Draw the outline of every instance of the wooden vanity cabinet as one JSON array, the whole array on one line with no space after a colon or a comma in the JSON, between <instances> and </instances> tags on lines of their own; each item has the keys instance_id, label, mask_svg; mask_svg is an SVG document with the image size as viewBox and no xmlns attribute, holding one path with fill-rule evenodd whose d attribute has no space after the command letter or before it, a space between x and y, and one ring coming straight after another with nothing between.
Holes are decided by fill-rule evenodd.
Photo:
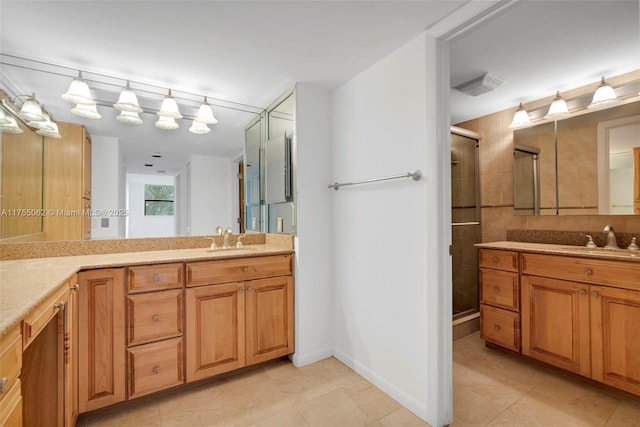
<instances>
[{"instance_id":1,"label":"wooden vanity cabinet","mask_svg":"<svg viewBox=\"0 0 640 427\"><path fill-rule=\"evenodd\" d=\"M78 273L79 288L78 295L79 331L78 351L79 349L78 372L79 412L82 413L124 401L126 397L125 343L125 307L124 290L125 268L109 268L84 271Z\"/></svg>"},{"instance_id":2,"label":"wooden vanity cabinet","mask_svg":"<svg viewBox=\"0 0 640 427\"><path fill-rule=\"evenodd\" d=\"M0 426L5 427L21 427L23 423L22 399L20 375L22 366L22 339L20 327L16 326L0 338Z\"/></svg>"},{"instance_id":3,"label":"wooden vanity cabinet","mask_svg":"<svg viewBox=\"0 0 640 427\"><path fill-rule=\"evenodd\" d=\"M271 256L187 263L186 316L186 361L187 381L193 381L293 353L293 294L292 257L288 255Z\"/></svg>"},{"instance_id":4,"label":"wooden vanity cabinet","mask_svg":"<svg viewBox=\"0 0 640 427\"><path fill-rule=\"evenodd\" d=\"M132 399L184 383L183 316L183 276L184 267L182 263L173 263L128 267L126 304L127 318L127 384L128 398Z\"/></svg>"},{"instance_id":5,"label":"wooden vanity cabinet","mask_svg":"<svg viewBox=\"0 0 640 427\"><path fill-rule=\"evenodd\" d=\"M521 256L522 314L522 354L640 396L640 293L640 263L575 257L523 252Z\"/></svg>"},{"instance_id":6,"label":"wooden vanity cabinet","mask_svg":"<svg viewBox=\"0 0 640 427\"><path fill-rule=\"evenodd\" d=\"M488 341L515 351L520 351L520 299L518 267L519 263L518 252L487 249L480 249L479 254L480 278L480 310L481 314L480 321L481 338Z\"/></svg>"}]
</instances>

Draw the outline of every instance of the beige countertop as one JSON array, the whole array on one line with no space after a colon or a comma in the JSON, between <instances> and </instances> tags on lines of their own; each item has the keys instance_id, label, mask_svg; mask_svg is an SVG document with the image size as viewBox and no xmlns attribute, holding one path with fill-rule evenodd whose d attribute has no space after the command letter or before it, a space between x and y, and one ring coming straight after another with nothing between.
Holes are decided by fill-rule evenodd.
<instances>
[{"instance_id":1,"label":"beige countertop","mask_svg":"<svg viewBox=\"0 0 640 427\"><path fill-rule=\"evenodd\" d=\"M13 327L41 302L78 272L85 269L89 269L172 262L195 261L230 258L285 254L293 254L293 249L273 244L260 244L256 245L246 245L241 249L217 249L212 251L207 248L185 249L116 253L93 255L85 255L0 261L0 337Z\"/></svg>"},{"instance_id":2,"label":"beige countertop","mask_svg":"<svg viewBox=\"0 0 640 427\"><path fill-rule=\"evenodd\" d=\"M532 243L507 241L492 242L475 244L476 247L483 248L545 253L556 255L577 256L585 258L604 259L632 262L640 263L640 250L616 249L605 249L601 247L595 248L589 248L585 246L576 246L553 244Z\"/></svg>"}]
</instances>

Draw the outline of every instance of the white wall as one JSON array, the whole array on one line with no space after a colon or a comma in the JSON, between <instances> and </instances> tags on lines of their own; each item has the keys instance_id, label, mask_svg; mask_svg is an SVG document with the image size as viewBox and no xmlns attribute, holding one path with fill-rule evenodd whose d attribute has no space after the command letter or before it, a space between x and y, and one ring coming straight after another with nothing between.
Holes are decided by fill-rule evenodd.
<instances>
[{"instance_id":1,"label":"white wall","mask_svg":"<svg viewBox=\"0 0 640 427\"><path fill-rule=\"evenodd\" d=\"M96 135L92 137L92 192L91 207L93 212L107 211L107 216L94 216L91 221L91 239L112 239L124 237L124 224L126 217L122 211L125 207L124 196L125 190L122 184L124 178L123 163L123 157L120 147L118 138ZM108 227L102 227L102 218L108 219Z\"/></svg>"},{"instance_id":2,"label":"white wall","mask_svg":"<svg viewBox=\"0 0 640 427\"><path fill-rule=\"evenodd\" d=\"M448 142L438 142L436 91L437 82L438 44L430 36L422 35L337 89L333 95L332 176L329 182L367 179L421 170L425 176L419 183L406 179L342 188L336 192L323 188L333 199L333 226L331 250L334 258L334 348L335 356L432 425L443 425L451 415L450 384L451 356L442 345L443 328L450 327L451 307L439 307L443 293L451 293L450 281L442 280L442 266L450 266L446 245L446 232L442 235L442 213L451 206L443 206L440 170L438 156ZM301 182L306 172L300 164ZM441 323L448 315L448 325ZM302 231L303 223L301 218L298 225ZM304 149L300 138L299 150Z\"/></svg>"},{"instance_id":3,"label":"white wall","mask_svg":"<svg viewBox=\"0 0 640 427\"><path fill-rule=\"evenodd\" d=\"M190 219L191 235L210 235L214 233L217 226L235 229L235 219L233 215L233 204L238 202L233 199L233 173L232 169L233 163L232 159L198 155L192 155L190 162L190 180L191 186L189 199L190 203Z\"/></svg>"},{"instance_id":4,"label":"white wall","mask_svg":"<svg viewBox=\"0 0 640 427\"><path fill-rule=\"evenodd\" d=\"M174 236L175 224L175 215L171 216L145 216L144 212L145 204L145 197L144 188L146 184L161 185L174 185L174 176L154 175L126 174L127 186L127 208L129 212L127 227L127 238L134 238L165 237L170 237Z\"/></svg>"},{"instance_id":5,"label":"white wall","mask_svg":"<svg viewBox=\"0 0 640 427\"><path fill-rule=\"evenodd\" d=\"M332 216L333 194L326 188L332 177L331 168L331 98L329 93L310 84L299 83L296 87L296 142L297 180L296 207L297 213L295 313L296 327L295 331L296 352L292 360L296 366L301 366L333 355L333 272L332 252L335 241L332 231Z\"/></svg>"}]
</instances>

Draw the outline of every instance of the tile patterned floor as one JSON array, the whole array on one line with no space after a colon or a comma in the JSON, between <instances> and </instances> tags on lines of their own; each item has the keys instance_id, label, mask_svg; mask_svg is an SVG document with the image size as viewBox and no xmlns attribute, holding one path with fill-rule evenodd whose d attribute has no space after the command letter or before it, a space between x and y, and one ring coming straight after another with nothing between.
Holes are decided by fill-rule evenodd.
<instances>
[{"instance_id":1,"label":"tile patterned floor","mask_svg":"<svg viewBox=\"0 0 640 427\"><path fill-rule=\"evenodd\" d=\"M77 425L81 427L107 426L130 427L176 426L185 427L214 426L296 427L344 427L367 426L377 427L426 426L421 420L335 359L331 358L296 370L288 361L276 361L254 369L174 393L141 400L137 403L108 412L80 418ZM640 403L622 398L503 353L487 349L476 333L454 342L454 427L492 426L527 427L571 427L575 426L640 427Z\"/></svg>"}]
</instances>

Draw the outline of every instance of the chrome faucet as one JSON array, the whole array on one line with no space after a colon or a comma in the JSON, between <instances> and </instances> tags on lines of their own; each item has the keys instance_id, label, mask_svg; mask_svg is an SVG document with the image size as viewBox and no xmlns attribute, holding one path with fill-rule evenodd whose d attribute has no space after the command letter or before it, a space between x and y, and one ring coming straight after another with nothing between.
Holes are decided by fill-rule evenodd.
<instances>
[{"instance_id":1,"label":"chrome faucet","mask_svg":"<svg viewBox=\"0 0 640 427\"><path fill-rule=\"evenodd\" d=\"M619 247L618 245L613 227L610 225L606 225L603 232L607 233L607 238L606 242L605 249L618 249Z\"/></svg>"},{"instance_id":2,"label":"chrome faucet","mask_svg":"<svg viewBox=\"0 0 640 427\"><path fill-rule=\"evenodd\" d=\"M230 237L231 237L233 233L231 228L227 228L224 233L223 236L223 248L226 249L230 248Z\"/></svg>"}]
</instances>

